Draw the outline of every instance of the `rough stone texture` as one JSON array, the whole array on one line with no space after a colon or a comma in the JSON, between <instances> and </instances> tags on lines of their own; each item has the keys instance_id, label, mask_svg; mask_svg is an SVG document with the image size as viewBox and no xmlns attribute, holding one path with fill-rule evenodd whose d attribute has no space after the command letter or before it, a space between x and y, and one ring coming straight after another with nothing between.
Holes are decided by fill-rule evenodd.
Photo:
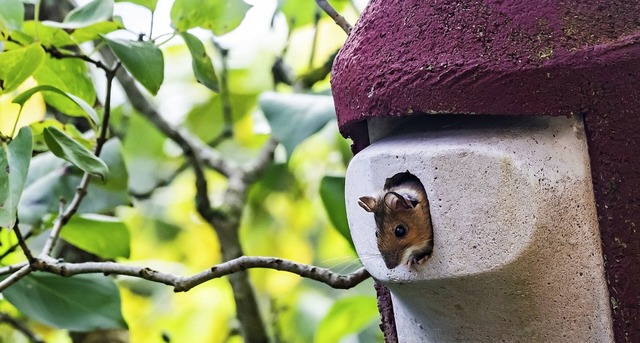
<instances>
[{"instance_id":1,"label":"rough stone texture","mask_svg":"<svg viewBox=\"0 0 640 343\"><path fill-rule=\"evenodd\" d=\"M354 140L354 153L369 145L366 119L387 116L397 117L425 113L536 115L555 115L582 114L585 120L604 256L617 342L640 343L640 213L640 160L640 2L624 0L487 0L473 1L371 0L334 64L332 83L337 114L342 133Z\"/></svg>"},{"instance_id":2,"label":"rough stone texture","mask_svg":"<svg viewBox=\"0 0 640 343\"><path fill-rule=\"evenodd\" d=\"M385 343L397 343L398 341L397 333L395 323L395 319L391 297L391 294L388 288L378 281L376 279L374 285L378 299L378 309L381 316L381 320L379 326L383 334Z\"/></svg>"},{"instance_id":3,"label":"rough stone texture","mask_svg":"<svg viewBox=\"0 0 640 343\"><path fill-rule=\"evenodd\" d=\"M510 114L563 115L583 112L596 102L619 102L621 90L633 90L631 83L639 81L633 74L640 66L640 2L624 0L540 0L504 1L498 0L470 1L372 0L334 63L332 85L339 122L343 133L350 135L355 123L371 117L420 113ZM631 61L636 69L618 68Z\"/></svg>"},{"instance_id":4,"label":"rough stone texture","mask_svg":"<svg viewBox=\"0 0 640 343\"><path fill-rule=\"evenodd\" d=\"M613 313L616 342L623 343L633 343L640 342L640 124L640 106L636 104L625 108L625 103L612 107L610 113L605 106L599 109L600 116L592 115L585 118L593 179L605 261L605 265L611 298L611 306ZM636 92L621 95L621 102L626 102L630 98L640 99L640 84L636 84ZM635 69L636 76L640 80L639 69Z\"/></svg>"},{"instance_id":5,"label":"rough stone texture","mask_svg":"<svg viewBox=\"0 0 640 343\"><path fill-rule=\"evenodd\" d=\"M582 118L515 117L471 118L462 116L447 120L435 119L405 123L399 126L420 132L397 134L376 142L356 155L347 172L347 211L355 246L367 270L391 290L399 342L614 342L586 142ZM378 194L387 177L408 170L421 179L429 196L434 230L434 253L427 262L413 270L404 265L391 270L386 268L377 250L373 216L359 207L356 201L360 196Z\"/></svg>"}]
</instances>

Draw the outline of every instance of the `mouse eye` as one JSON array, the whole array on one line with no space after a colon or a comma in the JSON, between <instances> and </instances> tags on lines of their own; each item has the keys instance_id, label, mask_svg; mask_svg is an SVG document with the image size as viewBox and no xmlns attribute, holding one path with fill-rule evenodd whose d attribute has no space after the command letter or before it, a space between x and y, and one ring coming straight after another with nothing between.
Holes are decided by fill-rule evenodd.
<instances>
[{"instance_id":1,"label":"mouse eye","mask_svg":"<svg viewBox=\"0 0 640 343\"><path fill-rule=\"evenodd\" d=\"M377 230L375 233L376 238L379 238L379 234Z\"/></svg>"},{"instance_id":2,"label":"mouse eye","mask_svg":"<svg viewBox=\"0 0 640 343\"><path fill-rule=\"evenodd\" d=\"M394 233L397 238L400 238L405 236L407 232L407 228L403 225L399 225L395 227Z\"/></svg>"}]
</instances>

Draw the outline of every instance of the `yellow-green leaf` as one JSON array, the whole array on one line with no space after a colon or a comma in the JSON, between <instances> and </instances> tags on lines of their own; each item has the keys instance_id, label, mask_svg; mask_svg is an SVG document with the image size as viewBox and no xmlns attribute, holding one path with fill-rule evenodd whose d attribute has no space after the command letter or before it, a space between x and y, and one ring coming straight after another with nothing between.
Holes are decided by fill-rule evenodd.
<instances>
[{"instance_id":1,"label":"yellow-green leaf","mask_svg":"<svg viewBox=\"0 0 640 343\"><path fill-rule=\"evenodd\" d=\"M39 85L49 85L83 100L85 102L90 105L94 104L96 99L96 94L93 82L90 77L86 63L78 59L58 59L48 56L42 66L34 73L34 77ZM47 92L42 94L46 102L64 114L77 117L86 116L88 112L83 108L78 108L74 102L65 96L55 93ZM97 122L97 116L91 119Z\"/></svg>"},{"instance_id":2,"label":"yellow-green leaf","mask_svg":"<svg viewBox=\"0 0 640 343\"><path fill-rule=\"evenodd\" d=\"M103 21L85 27L79 28L73 31L70 36L73 41L78 44L89 41L95 40L108 33L124 28L122 23L114 21Z\"/></svg>"},{"instance_id":3,"label":"yellow-green leaf","mask_svg":"<svg viewBox=\"0 0 640 343\"><path fill-rule=\"evenodd\" d=\"M3 26L11 30L21 30L23 22L24 14L24 7L23 3L19 0L0 0L0 30Z\"/></svg>"},{"instance_id":4,"label":"yellow-green leaf","mask_svg":"<svg viewBox=\"0 0 640 343\"><path fill-rule=\"evenodd\" d=\"M99 121L97 114L93 108L87 103L82 99L74 95L61 90L53 86L47 85L41 85L32 88L22 93L16 97L14 99L12 102L24 106L25 102L32 96L37 92L53 92L65 97L71 101L82 110L81 115L89 119L91 124L94 125Z\"/></svg>"},{"instance_id":5,"label":"yellow-green leaf","mask_svg":"<svg viewBox=\"0 0 640 343\"><path fill-rule=\"evenodd\" d=\"M250 6L242 0L176 0L171 11L171 18L172 26L178 30L183 32L191 28L199 27L210 30L216 35L221 35L230 31L237 27L241 22Z\"/></svg>"},{"instance_id":6,"label":"yellow-green leaf","mask_svg":"<svg viewBox=\"0 0 640 343\"><path fill-rule=\"evenodd\" d=\"M40 44L32 44L26 47L0 53L0 94L13 91L38 69L44 62L45 58L45 54L44 50Z\"/></svg>"},{"instance_id":7,"label":"yellow-green leaf","mask_svg":"<svg viewBox=\"0 0 640 343\"><path fill-rule=\"evenodd\" d=\"M376 298L371 296L354 296L336 301L327 314L320 323L317 329L314 342L318 343L331 342L338 342L347 335L355 333L364 329L368 325L379 318L379 314L377 308Z\"/></svg>"}]
</instances>

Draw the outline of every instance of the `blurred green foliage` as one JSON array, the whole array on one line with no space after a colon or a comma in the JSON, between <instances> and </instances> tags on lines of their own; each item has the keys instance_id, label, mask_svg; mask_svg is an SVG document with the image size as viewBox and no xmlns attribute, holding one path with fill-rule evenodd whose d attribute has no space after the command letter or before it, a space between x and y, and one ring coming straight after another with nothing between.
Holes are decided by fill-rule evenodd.
<instances>
[{"instance_id":1,"label":"blurred green foliage","mask_svg":"<svg viewBox=\"0 0 640 343\"><path fill-rule=\"evenodd\" d=\"M313 0L254 1L253 6L240 0L171 1L84 1L60 23L22 19L21 0L0 0L0 67L0 74L8 86L0 96L0 107L28 89L18 87L31 79L42 90L54 87L0 114L21 126L30 125L39 153L32 159L18 211L23 231L33 233L29 245L39 250L58 211L60 198L70 199L89 160L72 152L66 163L51 152L88 149L96 144L90 123L93 115L104 115L104 78L79 59L56 59L51 54L76 51L96 57L93 45L79 44L99 38L99 45L108 45L135 79L156 97L152 99L164 118L212 145L226 159L242 162L252 159L272 133L281 143L274 162L251 188L242 217L240 233L245 254L281 257L346 273L360 267L346 228L342 179L350 156L349 143L338 134L327 76L309 89L300 89L297 80L328 62L344 42L346 36L327 16L319 12ZM62 235L68 242L102 258L144 266L180 275L192 275L221 261L219 242L212 228L200 218L195 207L194 176L177 146L146 120L116 91L113 97L109 140L100 159L110 168L106 183L95 178L89 187L87 198ZM63 329L87 330L97 327L125 327L124 318L133 342L160 342L163 336L174 342L239 342L232 291L226 279L215 279L184 293L175 293L168 287L132 277L111 278L97 275L66 279L36 274L14 285L0 302L0 310L28 323L29 328L49 342L70 342ZM381 342L372 280L344 292L292 274L266 269L252 269L249 274L273 342ZM123 25L113 11L124 14L131 10L154 11L154 21L171 23L170 35L153 33L149 16L146 31L133 33L120 30ZM90 308L87 314L73 307L75 296L88 296L87 304L101 299L92 297L91 287L98 287L113 306L121 302L121 310ZM21 253L8 251L17 242L9 230L0 230L0 264L7 265L25 260ZM26 287L37 287L43 291L63 292L56 303L18 301ZM213 171L206 171L213 205L221 205L227 180ZM331 3L353 23L360 9L352 1L336 0ZM26 342L25 338L8 326L0 326L0 341ZM275 78L274 66L279 59L287 69L289 80ZM95 104L97 114L77 105L81 103ZM56 140L58 148L46 139L52 133L65 139ZM38 110L20 115L21 107L33 106ZM231 110L231 123L225 123L225 106ZM225 81L227 94L216 93ZM222 136L231 124L232 137ZM37 67L24 69L23 60ZM72 314L57 310L66 306ZM80 288L72 283L82 281Z\"/></svg>"}]
</instances>

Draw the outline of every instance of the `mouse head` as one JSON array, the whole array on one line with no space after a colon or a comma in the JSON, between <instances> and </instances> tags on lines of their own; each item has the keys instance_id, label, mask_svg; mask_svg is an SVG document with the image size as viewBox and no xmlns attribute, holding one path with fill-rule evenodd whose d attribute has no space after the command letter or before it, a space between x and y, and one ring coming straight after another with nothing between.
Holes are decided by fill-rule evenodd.
<instances>
[{"instance_id":1,"label":"mouse head","mask_svg":"<svg viewBox=\"0 0 640 343\"><path fill-rule=\"evenodd\" d=\"M368 212L373 213L376 224L376 235L378 248L387 267L391 269L403 263L413 264L418 263L431 253L432 247L432 237L431 220L426 198L419 200L390 190L380 197L364 196L359 199L359 205Z\"/></svg>"}]
</instances>

